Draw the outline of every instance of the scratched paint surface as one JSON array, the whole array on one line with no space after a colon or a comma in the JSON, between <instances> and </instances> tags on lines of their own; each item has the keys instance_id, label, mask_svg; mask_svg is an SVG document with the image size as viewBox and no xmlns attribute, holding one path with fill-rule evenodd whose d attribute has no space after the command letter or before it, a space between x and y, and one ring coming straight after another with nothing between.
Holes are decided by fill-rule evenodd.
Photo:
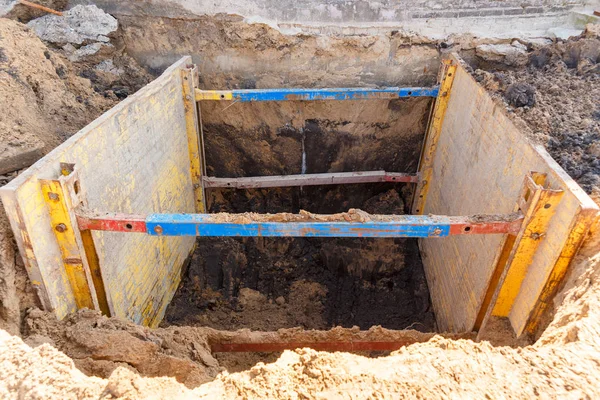
<instances>
[{"instance_id":1,"label":"scratched paint surface","mask_svg":"<svg viewBox=\"0 0 600 400\"><path fill-rule=\"evenodd\" d=\"M529 171L548 172L548 184L553 188L567 190L529 267L508 317L516 331L522 330L566 241L570 228L579 207L596 207L592 201L548 155L544 149L532 146L504 112L463 68L458 67L433 164L434 168L424 214L470 215L480 213L508 213L513 211L525 174ZM424 267L439 328L443 331L464 332L472 329L503 243L503 235L478 235L421 240Z\"/></svg>"},{"instance_id":2,"label":"scratched paint surface","mask_svg":"<svg viewBox=\"0 0 600 400\"><path fill-rule=\"evenodd\" d=\"M207 214L155 214L148 217L146 221L147 230L150 235L157 235L157 230L161 235L188 236L240 236L315 237L429 237L433 236L440 237L448 236L450 229L450 222L427 221L425 217L403 216L405 221L401 222L278 222L231 223L217 222L211 222L211 216Z\"/></svg>"},{"instance_id":3,"label":"scratched paint surface","mask_svg":"<svg viewBox=\"0 0 600 400\"><path fill-rule=\"evenodd\" d=\"M59 162L75 163L79 171L81 192L90 210L136 213L171 212L194 212L194 205L180 72L181 67L192 62L187 56L171 67L159 78L100 117L53 151L13 181L2 190L2 196L16 200L6 206L13 227L19 224L16 203L21 207L21 227L27 237L19 234L18 241L32 279L39 276L41 288L59 319L76 309L72 293L60 261L60 253L52 236L47 208L43 202L38 177L53 178L59 175ZM194 238L166 237L151 237L146 235L105 232L93 232L102 271L111 314L153 327L161 320L165 309L179 283L181 268L194 243Z\"/></svg>"},{"instance_id":4,"label":"scratched paint surface","mask_svg":"<svg viewBox=\"0 0 600 400\"><path fill-rule=\"evenodd\" d=\"M438 87L426 88L417 87L409 88L388 87L379 89L363 88L336 88L314 89L260 89L221 91L213 90L208 90L198 91L197 100L234 100L242 102L267 101L284 101L289 100L293 101L334 100L354 100L377 99L390 99L408 97L437 97Z\"/></svg>"}]
</instances>

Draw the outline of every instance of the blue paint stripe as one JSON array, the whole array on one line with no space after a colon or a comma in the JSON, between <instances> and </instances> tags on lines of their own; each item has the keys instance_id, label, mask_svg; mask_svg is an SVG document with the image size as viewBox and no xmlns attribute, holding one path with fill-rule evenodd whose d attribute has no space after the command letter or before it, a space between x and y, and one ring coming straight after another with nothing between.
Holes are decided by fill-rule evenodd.
<instances>
[{"instance_id":1,"label":"blue paint stripe","mask_svg":"<svg viewBox=\"0 0 600 400\"><path fill-rule=\"evenodd\" d=\"M412 238L443 237L450 235L450 224L441 217L417 216L398 216L399 221L385 222L258 222L244 224L227 222L223 223L210 222L212 219L210 214L152 214L146 220L147 231L151 235L157 236L155 228L159 225L162 236L201 236L224 237L228 236L249 237L259 236L282 237L404 237Z\"/></svg>"},{"instance_id":2,"label":"blue paint stripe","mask_svg":"<svg viewBox=\"0 0 600 400\"><path fill-rule=\"evenodd\" d=\"M325 100L353 100L376 99L390 99L410 97L437 97L440 87L424 88L419 87L411 88L388 87L379 89L359 88L293 89L267 89L245 90L232 90L233 99L242 102L265 101L275 101L298 100L304 101Z\"/></svg>"}]
</instances>

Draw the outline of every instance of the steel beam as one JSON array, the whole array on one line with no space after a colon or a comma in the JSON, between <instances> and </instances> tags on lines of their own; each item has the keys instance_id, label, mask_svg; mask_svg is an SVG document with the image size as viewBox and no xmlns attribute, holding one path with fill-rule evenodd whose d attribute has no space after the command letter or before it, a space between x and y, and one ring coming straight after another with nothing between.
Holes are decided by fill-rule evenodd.
<instances>
[{"instance_id":1,"label":"steel beam","mask_svg":"<svg viewBox=\"0 0 600 400\"><path fill-rule=\"evenodd\" d=\"M475 322L474 329L479 331L479 335L486 332L486 326L492 316L499 317L508 317L517 297L521 291L523 283L540 244L544 240L551 220L559 203L564 195L564 191L545 188L546 173L531 172L525 176L520 195L515 208L523 214L523 221L519 232L513 237L507 237L503 247ZM517 337L521 335L521 331L515 331Z\"/></svg>"},{"instance_id":2,"label":"steel beam","mask_svg":"<svg viewBox=\"0 0 600 400\"><path fill-rule=\"evenodd\" d=\"M261 236L268 237L399 237L428 238L445 237L451 235L516 233L520 228L523 216L517 213L508 215L473 216L467 217L396 215L373 215L371 220L360 222L343 219L350 218L349 214L329 215L307 215L281 214L277 215L227 214L152 214L145 218L141 216L121 214L106 214L94 216L78 215L78 222L80 229L145 233L155 236L194 236L227 237L233 236L246 237Z\"/></svg>"},{"instance_id":3,"label":"steel beam","mask_svg":"<svg viewBox=\"0 0 600 400\"><path fill-rule=\"evenodd\" d=\"M342 184L393 182L415 183L418 182L418 175L416 174L385 172L386 171L365 171L361 172L324 173L316 174L290 175L229 178L203 177L204 188L234 188L239 189L306 186Z\"/></svg>"},{"instance_id":4,"label":"steel beam","mask_svg":"<svg viewBox=\"0 0 600 400\"><path fill-rule=\"evenodd\" d=\"M418 87L412 87L404 88L394 87L378 88L339 88L305 89L294 88L286 89L261 89L239 90L204 90L196 89L195 94L196 101L216 100L244 102L269 101L304 101L327 100L366 100L370 99L381 100L385 100L412 97L437 97L439 88L437 86L428 88Z\"/></svg>"},{"instance_id":5,"label":"steel beam","mask_svg":"<svg viewBox=\"0 0 600 400\"><path fill-rule=\"evenodd\" d=\"M204 164L203 160L204 154L202 153L199 128L199 117L196 103L194 98L195 82L198 75L197 66L181 69L183 101L184 107L190 164L190 170L194 191L195 207L195 211L202 213L206 211L206 202L204 196L204 189L202 185L202 177L204 174L203 168Z\"/></svg>"},{"instance_id":6,"label":"steel beam","mask_svg":"<svg viewBox=\"0 0 600 400\"><path fill-rule=\"evenodd\" d=\"M77 217L77 222L80 230L84 231L87 230L106 231L123 232L146 233L146 224L144 216L128 214L114 213L105 213L103 214L88 215L78 214Z\"/></svg>"}]
</instances>

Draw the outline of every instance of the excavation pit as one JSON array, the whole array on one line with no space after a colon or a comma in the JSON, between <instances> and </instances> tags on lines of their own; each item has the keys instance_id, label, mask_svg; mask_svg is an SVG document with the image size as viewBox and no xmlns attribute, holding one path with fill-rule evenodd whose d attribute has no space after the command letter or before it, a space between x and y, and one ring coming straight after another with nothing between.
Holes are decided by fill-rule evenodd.
<instances>
[{"instance_id":1,"label":"excavation pit","mask_svg":"<svg viewBox=\"0 0 600 400\"><path fill-rule=\"evenodd\" d=\"M378 325L395 330L411 328L425 332L459 333L482 332L497 317L508 323L515 336L533 335L598 211L595 204L544 150L529 143L504 112L472 78L456 55L442 65L440 83L421 96L417 89L378 90L315 89L312 94L290 92L287 98L243 100L245 96L281 96L281 92L265 90L215 91L197 87L196 71L188 57L173 65L162 76L85 128L2 189L3 200L31 279L45 308L61 318L80 308L91 308L147 326L166 324L207 326L227 330L246 328L263 331L294 327L325 330L335 326L358 326L362 331ZM248 344L230 338L213 344L218 351L244 351ZM278 187L256 185L254 177L281 177ZM407 343L391 336L385 338L388 350ZM321 180L317 182L289 185L290 178ZM346 181L329 186L319 174ZM303 344L279 338L279 348ZM376 343L366 335L358 343ZM244 184L243 190L229 187Z\"/></svg>"},{"instance_id":2,"label":"excavation pit","mask_svg":"<svg viewBox=\"0 0 600 400\"><path fill-rule=\"evenodd\" d=\"M181 285L167 311L165 321L170 324L207 326L230 330L245 328L267 331L285 328L328 329L335 326L368 328L378 325L391 329L404 329L410 326L424 332L434 332L435 325L416 239L406 238L264 238L201 238ZM324 101L302 102L298 101L247 103L201 103L208 175L226 178L361 171L398 171L416 174L427 121L427 114L432 102L431 97L388 100ZM303 210L313 213L332 214L359 208L371 214L409 214L414 183L377 183L249 189L205 188L209 213L298 213Z\"/></svg>"}]
</instances>

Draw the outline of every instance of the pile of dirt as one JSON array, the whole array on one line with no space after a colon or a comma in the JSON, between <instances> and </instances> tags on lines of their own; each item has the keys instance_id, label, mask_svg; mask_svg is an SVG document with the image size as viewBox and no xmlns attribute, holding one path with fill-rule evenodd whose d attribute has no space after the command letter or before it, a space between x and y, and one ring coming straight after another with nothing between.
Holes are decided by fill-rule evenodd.
<instances>
[{"instance_id":1,"label":"pile of dirt","mask_svg":"<svg viewBox=\"0 0 600 400\"><path fill-rule=\"evenodd\" d=\"M150 76L131 59L126 56L121 57L129 67L122 77L115 77L108 73L97 71L94 67L99 58L108 54L95 55L96 59L87 59L77 63L70 62L64 55L64 50L45 45L32 31L22 24L8 19L0 18L0 99L11 107L5 107L0 119L0 175L11 172L27 166L55 147L123 98L119 93L132 93L150 80ZM6 182L9 176L0 177Z\"/></svg>"},{"instance_id":2,"label":"pile of dirt","mask_svg":"<svg viewBox=\"0 0 600 400\"><path fill-rule=\"evenodd\" d=\"M88 374L107 378L118 367L123 367L147 376L171 376L190 387L194 387L213 379L222 369L211 355L207 337L208 332L202 329L191 330L187 328L159 330L153 330L114 318L110 319L102 316L98 312L83 310L58 322L51 313L46 313L36 309L31 309L26 318L24 332L27 337L26 342L35 347L47 342L70 356L77 367Z\"/></svg>"},{"instance_id":3,"label":"pile of dirt","mask_svg":"<svg viewBox=\"0 0 600 400\"><path fill-rule=\"evenodd\" d=\"M600 39L594 27L590 25L587 31L579 37L536 48L530 47L526 66L522 68L511 68L501 64L487 64L483 62L475 62L473 66L477 68L473 73L477 80L504 102L508 111L525 122L531 133L532 138L545 146L556 161L589 193L600 197Z\"/></svg>"},{"instance_id":4,"label":"pile of dirt","mask_svg":"<svg viewBox=\"0 0 600 400\"><path fill-rule=\"evenodd\" d=\"M25 26L7 19L0 19L0 97L9 107L5 107L0 118L0 165L4 166L0 173L12 171L24 166L21 154L36 151L30 163L59 144L87 123L92 115L98 115L115 103L96 93L88 80L78 76L68 61L50 49ZM17 164L12 170L7 160L10 156Z\"/></svg>"},{"instance_id":5,"label":"pile of dirt","mask_svg":"<svg viewBox=\"0 0 600 400\"><path fill-rule=\"evenodd\" d=\"M5 398L17 398L17 394L29 398L68 398L90 399L102 397L125 398L171 397L197 399L224 398L288 398L300 395L307 398L352 396L361 398L375 396L383 398L446 397L516 397L520 398L549 397L595 398L600 396L600 342L597 333L600 328L600 240L597 235L595 240L587 242L575 263L576 274L572 276L555 319L535 345L521 348L495 347L486 342L476 343L470 340L451 340L436 336L423 343L413 344L387 356L375 359L346 353L328 353L305 349L284 352L276 362L269 364L259 363L247 371L236 373L220 372L214 381L190 390L172 378L143 378L128 366L117 366L107 379L85 376L78 371L71 359L44 341L53 341L57 347L71 348L86 356L94 353L113 362L131 362L138 352L143 357L151 353L146 348L159 349L160 357L188 355L200 361L205 337L189 333L190 340L170 341L166 338L188 337L187 330L198 332L199 328L176 328L150 330L83 312L60 324L44 318L44 313L32 315L31 328L37 332L38 347L31 348L19 339L0 331L0 395ZM88 346L86 336L104 341L104 336L93 334L94 329L105 333L113 340L112 346ZM129 348L137 351L122 351L126 356L106 353L113 345L128 348L128 343L134 343ZM64 335L79 336L75 344L60 340Z\"/></svg>"},{"instance_id":6,"label":"pile of dirt","mask_svg":"<svg viewBox=\"0 0 600 400\"><path fill-rule=\"evenodd\" d=\"M280 343L284 342L363 341L394 341L408 343L427 341L436 335L412 330L398 331L375 327L368 330L337 328L330 330L305 330L297 328L266 332L251 331L247 329L222 331L204 327L172 327L151 329L115 318L108 318L95 311L80 310L59 322L51 312L44 312L38 309L30 309L26 317L24 330L25 342L32 347L50 345L69 355L77 368L89 375L108 379L117 368L124 368L148 377L169 376L191 388L213 380L221 372L233 372L248 369L258 362L275 361L282 353L258 354L211 353L211 344L216 343L231 343L242 342L259 343L267 341ZM252 307L262 302L259 292L245 290L240 297L245 306ZM473 335L448 334L450 338L473 338ZM299 284L305 290L311 290L307 284Z\"/></svg>"}]
</instances>

